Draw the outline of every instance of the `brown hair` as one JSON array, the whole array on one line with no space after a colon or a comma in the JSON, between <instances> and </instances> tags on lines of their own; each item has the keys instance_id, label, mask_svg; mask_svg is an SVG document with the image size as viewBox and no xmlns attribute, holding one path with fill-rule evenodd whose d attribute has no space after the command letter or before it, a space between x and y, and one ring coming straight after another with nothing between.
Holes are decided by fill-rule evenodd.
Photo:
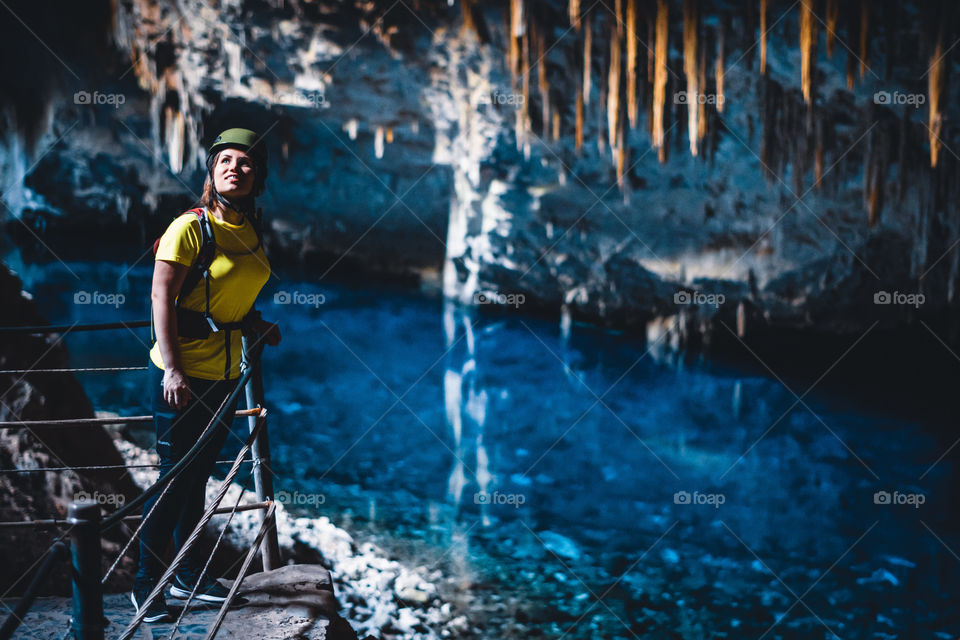
<instances>
[{"instance_id":1,"label":"brown hair","mask_svg":"<svg viewBox=\"0 0 960 640\"><path fill-rule=\"evenodd\" d=\"M205 207L211 210L216 208L216 200L214 194L214 189L212 179L208 171L205 179L201 196L197 204L199 206Z\"/></svg>"}]
</instances>

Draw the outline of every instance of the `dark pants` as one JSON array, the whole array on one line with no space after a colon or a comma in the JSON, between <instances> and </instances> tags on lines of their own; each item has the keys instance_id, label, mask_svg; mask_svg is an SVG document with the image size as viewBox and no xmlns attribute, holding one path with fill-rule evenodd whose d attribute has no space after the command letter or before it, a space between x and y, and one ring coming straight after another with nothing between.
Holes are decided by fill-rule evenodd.
<instances>
[{"instance_id":1,"label":"dark pants","mask_svg":"<svg viewBox=\"0 0 960 640\"><path fill-rule=\"evenodd\" d=\"M140 562L137 577L138 582L154 582L160 578L167 565L163 558L172 536L175 554L179 551L201 518L205 505L205 485L215 467L215 462L229 434L232 417L237 405L236 400L226 409L225 418L214 425L215 434L177 479L172 480L164 495L162 490L144 503L143 517L147 519L140 532ZM197 443L201 434L223 401L235 388L236 380L212 381L188 377L191 399L185 408L178 412L164 400L162 384L163 371L151 362L149 366L149 380L160 465L160 478L166 476L174 465ZM206 556L196 543L178 573L185 575L203 568ZM161 494L163 498L148 517Z\"/></svg>"}]
</instances>

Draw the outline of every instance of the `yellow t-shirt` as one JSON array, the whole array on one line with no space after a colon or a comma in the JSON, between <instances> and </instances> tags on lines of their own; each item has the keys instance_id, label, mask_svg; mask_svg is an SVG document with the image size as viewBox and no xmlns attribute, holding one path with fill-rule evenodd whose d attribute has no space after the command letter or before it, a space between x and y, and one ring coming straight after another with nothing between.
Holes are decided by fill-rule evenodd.
<instances>
[{"instance_id":1,"label":"yellow t-shirt","mask_svg":"<svg viewBox=\"0 0 960 640\"><path fill-rule=\"evenodd\" d=\"M257 236L252 224L245 219L240 226L221 221L207 210L217 247L210 269L210 313L216 321L222 323L239 321L250 311L261 289L270 276L270 265L261 246L255 253L231 254L223 251L247 252L257 245ZM182 368L187 376L211 380L233 379L239 376L242 350L241 342L242 334L239 330L230 332L230 371L226 376L227 357L225 332L211 333L207 339L196 340L178 337ZM155 259L169 261L191 266L198 255L202 242L200 224L195 214L189 212L180 216L171 223L161 238ZM180 303L180 307L203 312L206 304L205 284L202 277L195 287ZM150 360L160 368L164 367L158 343L154 343L150 353Z\"/></svg>"}]
</instances>

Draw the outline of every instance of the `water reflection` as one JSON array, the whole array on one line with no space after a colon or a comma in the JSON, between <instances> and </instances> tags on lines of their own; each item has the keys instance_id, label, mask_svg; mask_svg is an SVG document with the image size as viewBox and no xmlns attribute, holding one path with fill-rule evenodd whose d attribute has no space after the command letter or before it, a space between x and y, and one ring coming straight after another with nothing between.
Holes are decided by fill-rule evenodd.
<instances>
[{"instance_id":1,"label":"water reflection","mask_svg":"<svg viewBox=\"0 0 960 640\"><path fill-rule=\"evenodd\" d=\"M464 499L464 489L470 481L476 484L477 491L467 499L479 505L484 525L490 526L489 504L486 500L493 478L490 472L490 459L484 443L484 434L488 400L487 391L480 385L476 354L476 340L472 315L464 307L448 302L443 306L443 322L446 354L443 382L446 423L454 442L454 459L448 482L448 498L459 507ZM468 460L475 464L475 468L470 469Z\"/></svg>"}]
</instances>

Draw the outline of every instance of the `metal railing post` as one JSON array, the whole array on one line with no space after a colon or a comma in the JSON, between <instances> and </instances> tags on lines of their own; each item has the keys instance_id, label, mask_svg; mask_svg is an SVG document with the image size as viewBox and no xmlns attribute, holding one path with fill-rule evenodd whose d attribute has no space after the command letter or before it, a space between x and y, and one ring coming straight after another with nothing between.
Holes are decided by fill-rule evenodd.
<instances>
[{"instance_id":1,"label":"metal railing post","mask_svg":"<svg viewBox=\"0 0 960 640\"><path fill-rule=\"evenodd\" d=\"M267 425L264 424L252 445L251 454L254 461L253 473L258 502L273 501L273 478L270 466L270 451ZM252 362L253 371L245 388L247 407L264 406L264 396L260 355L263 346L253 347L258 353L253 354L247 338L243 336L243 350L248 363ZM272 512L261 510L261 520L266 530L261 546L263 569L267 571L280 567L279 545L275 517ZM251 434L258 419L267 420L250 415L247 420Z\"/></svg>"},{"instance_id":2,"label":"metal railing post","mask_svg":"<svg viewBox=\"0 0 960 640\"><path fill-rule=\"evenodd\" d=\"M69 505L67 522L72 526L71 540L72 562L72 628L75 640L103 640L104 634L103 598L100 576L101 545L100 536L101 513L99 504L90 502L73 502Z\"/></svg>"}]
</instances>

